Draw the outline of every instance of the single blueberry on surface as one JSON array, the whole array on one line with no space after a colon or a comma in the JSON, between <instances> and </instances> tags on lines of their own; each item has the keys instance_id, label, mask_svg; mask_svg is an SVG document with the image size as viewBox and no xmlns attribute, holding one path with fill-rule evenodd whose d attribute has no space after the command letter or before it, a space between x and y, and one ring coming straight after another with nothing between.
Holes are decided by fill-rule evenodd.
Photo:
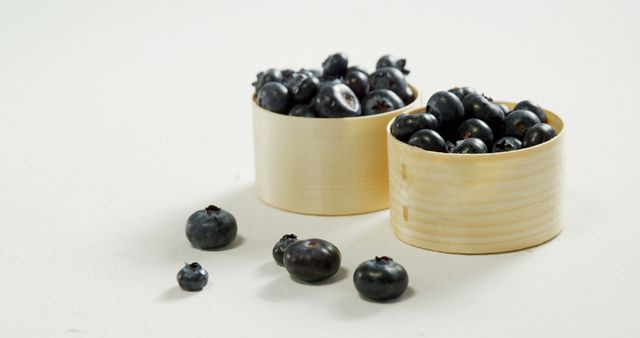
<instances>
[{"instance_id":1,"label":"single blueberry on surface","mask_svg":"<svg viewBox=\"0 0 640 338\"><path fill-rule=\"evenodd\" d=\"M487 145L493 144L493 133L491 129L488 124L481 120L476 118L472 118L463 122L458 128L457 133L458 139L476 138L480 139Z\"/></svg>"},{"instance_id":2,"label":"single blueberry on surface","mask_svg":"<svg viewBox=\"0 0 640 338\"><path fill-rule=\"evenodd\" d=\"M406 59L397 57L392 55L384 55L376 62L376 69L391 67L395 68L401 71L403 74L407 75L411 72L406 68Z\"/></svg>"},{"instance_id":3,"label":"single blueberry on surface","mask_svg":"<svg viewBox=\"0 0 640 338\"><path fill-rule=\"evenodd\" d=\"M358 99L362 100L367 94L369 90L368 76L365 72L357 71L348 71L343 80L346 85L355 93Z\"/></svg>"},{"instance_id":4,"label":"single blueberry on surface","mask_svg":"<svg viewBox=\"0 0 640 338\"><path fill-rule=\"evenodd\" d=\"M527 110L533 112L539 118L541 122L545 123L547 122L547 118L546 114L543 109L540 105L533 101L527 100L526 100L519 102L514 108L514 110Z\"/></svg>"},{"instance_id":5,"label":"single blueberry on surface","mask_svg":"<svg viewBox=\"0 0 640 338\"><path fill-rule=\"evenodd\" d=\"M433 114L419 113L417 114L401 114L396 117L391 125L390 131L397 139L403 142L407 142L412 135L419 130L428 129L437 130L439 126L439 122Z\"/></svg>"},{"instance_id":6,"label":"single blueberry on surface","mask_svg":"<svg viewBox=\"0 0 640 338\"><path fill-rule=\"evenodd\" d=\"M522 144L523 147L526 148L546 142L550 140L556 136L556 131L549 124L543 123L539 123L529 128L524 136Z\"/></svg>"},{"instance_id":7,"label":"single blueberry on surface","mask_svg":"<svg viewBox=\"0 0 640 338\"><path fill-rule=\"evenodd\" d=\"M219 248L227 245L235 239L237 234L237 223L233 215L227 211L213 205L211 205L204 209L196 211L188 219L186 227L186 236L193 246L197 248L206 250Z\"/></svg>"},{"instance_id":8,"label":"single blueberry on surface","mask_svg":"<svg viewBox=\"0 0 640 338\"><path fill-rule=\"evenodd\" d=\"M348 58L346 54L342 53L336 53L331 55L322 63L323 71L323 75L326 76L341 77L345 75L347 71L348 67Z\"/></svg>"},{"instance_id":9,"label":"single blueberry on surface","mask_svg":"<svg viewBox=\"0 0 640 338\"><path fill-rule=\"evenodd\" d=\"M402 108L405 105L403 100L393 92L387 89L378 89L370 92L362 101L362 109L363 115L371 115L384 113Z\"/></svg>"},{"instance_id":10,"label":"single blueberry on surface","mask_svg":"<svg viewBox=\"0 0 640 338\"><path fill-rule=\"evenodd\" d=\"M468 138L461 141L458 141L456 145L452 151L452 153L469 154L487 153L488 149L485 143L481 140L477 138Z\"/></svg>"},{"instance_id":11,"label":"single blueberry on surface","mask_svg":"<svg viewBox=\"0 0 640 338\"><path fill-rule=\"evenodd\" d=\"M377 70L369 76L369 84L370 90L383 89L389 89L395 93L407 103L413 99L407 95L413 95L413 93L407 90L408 86L407 82L403 73L396 68L390 67L377 69Z\"/></svg>"},{"instance_id":12,"label":"single blueberry on surface","mask_svg":"<svg viewBox=\"0 0 640 338\"><path fill-rule=\"evenodd\" d=\"M294 243L299 240L295 234L287 234L282 236L282 238L276 242L272 250L272 255L274 259L278 265L284 265L283 260L284 252L288 246Z\"/></svg>"},{"instance_id":13,"label":"single blueberry on surface","mask_svg":"<svg viewBox=\"0 0 640 338\"><path fill-rule=\"evenodd\" d=\"M314 108L312 104L301 104L294 106L289 112L290 117L291 116L304 117L315 117Z\"/></svg>"},{"instance_id":14,"label":"single blueberry on surface","mask_svg":"<svg viewBox=\"0 0 640 338\"><path fill-rule=\"evenodd\" d=\"M435 131L430 129L423 129L414 133L408 140L407 144L421 148L425 150L437 152L446 152L446 143L444 139Z\"/></svg>"},{"instance_id":15,"label":"single blueberry on surface","mask_svg":"<svg viewBox=\"0 0 640 338\"><path fill-rule=\"evenodd\" d=\"M447 91L440 91L433 94L429 99L427 105L427 113L431 113L437 118L440 123L440 126L444 128L455 127L461 122L464 116L464 107L460 99L452 93Z\"/></svg>"},{"instance_id":16,"label":"single blueberry on surface","mask_svg":"<svg viewBox=\"0 0 640 338\"><path fill-rule=\"evenodd\" d=\"M190 263L192 264L185 263L185 265L177 274L177 281L182 290L189 291L199 291L203 289L206 285L208 281L208 272L197 262Z\"/></svg>"},{"instance_id":17,"label":"single blueberry on surface","mask_svg":"<svg viewBox=\"0 0 640 338\"><path fill-rule=\"evenodd\" d=\"M474 88L470 87L455 87L448 90L455 95L460 99L462 100L466 95L471 94L477 94L476 90Z\"/></svg>"},{"instance_id":18,"label":"single blueberry on surface","mask_svg":"<svg viewBox=\"0 0 640 338\"><path fill-rule=\"evenodd\" d=\"M362 113L360 103L357 97L349 87L341 83L321 85L318 94L313 100L315 110L318 116L327 118L350 117L360 116Z\"/></svg>"},{"instance_id":19,"label":"single blueberry on surface","mask_svg":"<svg viewBox=\"0 0 640 338\"><path fill-rule=\"evenodd\" d=\"M510 136L515 137L522 140L528 129L536 124L540 123L540 119L533 113L527 110L515 110L507 115L504 121L504 136Z\"/></svg>"},{"instance_id":20,"label":"single blueberry on surface","mask_svg":"<svg viewBox=\"0 0 640 338\"><path fill-rule=\"evenodd\" d=\"M409 280L407 272L404 267L388 257L383 256L361 263L355 271L353 279L355 287L361 296L370 300L381 301L390 300L398 297L407 289Z\"/></svg>"},{"instance_id":21,"label":"single blueberry on surface","mask_svg":"<svg viewBox=\"0 0 640 338\"><path fill-rule=\"evenodd\" d=\"M288 89L283 84L276 82L269 82L261 87L257 96L257 101L260 106L270 111L283 114L286 114L290 109L292 102Z\"/></svg>"},{"instance_id":22,"label":"single blueberry on surface","mask_svg":"<svg viewBox=\"0 0 640 338\"><path fill-rule=\"evenodd\" d=\"M312 238L295 242L289 245L284 251L283 262L285 267L292 277L307 283L313 283L322 281L332 276L339 270L341 262L341 254L337 247L328 241L316 238Z\"/></svg>"},{"instance_id":23,"label":"single blueberry on surface","mask_svg":"<svg viewBox=\"0 0 640 338\"><path fill-rule=\"evenodd\" d=\"M282 72L276 69L271 68L263 72L257 73L257 80L251 84L255 87L255 93L257 94L261 87L265 84L271 82L283 82L283 76Z\"/></svg>"},{"instance_id":24,"label":"single blueberry on surface","mask_svg":"<svg viewBox=\"0 0 640 338\"><path fill-rule=\"evenodd\" d=\"M520 149L522 148L522 144L520 140L514 137L504 137L495 142L492 148L492 152L496 153L497 152L506 152Z\"/></svg>"}]
</instances>

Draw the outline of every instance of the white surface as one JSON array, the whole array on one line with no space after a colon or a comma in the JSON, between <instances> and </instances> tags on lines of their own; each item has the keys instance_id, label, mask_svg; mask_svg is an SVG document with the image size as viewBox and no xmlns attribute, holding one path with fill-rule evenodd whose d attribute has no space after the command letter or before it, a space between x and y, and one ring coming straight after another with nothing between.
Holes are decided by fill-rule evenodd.
<instances>
[{"instance_id":1,"label":"white surface","mask_svg":"<svg viewBox=\"0 0 640 338\"><path fill-rule=\"evenodd\" d=\"M212 1L171 2L155 1L85 2L1 1L0 12L0 337L88 336L93 337L191 336L242 337L300 335L311 337L367 336L484 337L638 337L637 305L640 300L638 188L638 91L639 65L637 6L632 2L584 3L440 2L436 4L394 2L357 4L324 0L313 10L298 2L252 4ZM534 99L565 117L568 127L566 182L567 229L551 243L522 252L487 256L461 256L433 253L404 245L391 236L387 212L351 217L310 217L283 212L265 206L254 198L249 96L254 73L266 67L317 67L327 54L342 49L354 62L372 69L378 56L388 52L407 57L412 80L427 93L457 85L472 85L500 99ZM329 286L298 285L271 262L270 249L279 236L288 232L325 238L337 244L343 252L344 271ZM374 304L359 299L350 278L358 262L383 253L392 256L409 270L411 291L401 300L391 304ZM210 203L218 204L238 216L241 239L227 251L203 252L191 248L183 235L183 223L191 212ZM200 261L211 273L210 285L198 294L179 292L174 278L183 261Z\"/></svg>"}]
</instances>

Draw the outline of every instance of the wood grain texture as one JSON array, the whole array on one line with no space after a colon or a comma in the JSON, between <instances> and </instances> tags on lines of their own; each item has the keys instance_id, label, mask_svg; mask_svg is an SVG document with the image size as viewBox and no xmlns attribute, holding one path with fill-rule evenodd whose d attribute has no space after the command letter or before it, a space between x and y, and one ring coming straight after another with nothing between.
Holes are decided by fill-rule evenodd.
<instances>
[{"instance_id":1,"label":"wood grain texture","mask_svg":"<svg viewBox=\"0 0 640 338\"><path fill-rule=\"evenodd\" d=\"M388 208L389 202L387 147L385 133L386 126L391 119L399 114L422 107L422 99L420 93L412 87L417 96L414 102L403 108L389 113L362 117L333 119L293 117L270 112L260 107L252 99L257 193L259 198L269 205L289 211L307 214L324 215L343 215L365 213Z\"/></svg>"},{"instance_id":2,"label":"wood grain texture","mask_svg":"<svg viewBox=\"0 0 640 338\"><path fill-rule=\"evenodd\" d=\"M546 111L549 122L559 134L555 138L546 143L518 151L490 154L452 154L429 152L408 145L394 138L387 127L389 167L391 224L394 232L399 239L409 244L430 250L453 253L476 254L514 251L544 243L557 235L563 228L563 159L564 125L562 120L552 112ZM511 109L514 104L506 103Z\"/></svg>"}]
</instances>

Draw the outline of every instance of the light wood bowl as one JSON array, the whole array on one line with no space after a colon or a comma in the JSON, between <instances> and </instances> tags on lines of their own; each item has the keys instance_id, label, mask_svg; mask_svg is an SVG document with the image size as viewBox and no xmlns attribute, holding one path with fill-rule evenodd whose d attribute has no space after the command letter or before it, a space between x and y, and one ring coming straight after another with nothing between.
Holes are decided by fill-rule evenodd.
<instances>
[{"instance_id":1,"label":"light wood bowl","mask_svg":"<svg viewBox=\"0 0 640 338\"><path fill-rule=\"evenodd\" d=\"M548 122L559 133L554 139L536 146L511 152L483 154L453 154L430 152L405 144L390 134L390 122L387 128L389 167L391 224L395 234L400 240L417 247L448 253L474 254L495 253L519 250L546 242L555 237L563 229L563 162L564 124L560 117L546 110ZM511 110L515 104L505 103Z\"/></svg>"},{"instance_id":2,"label":"light wood bowl","mask_svg":"<svg viewBox=\"0 0 640 338\"><path fill-rule=\"evenodd\" d=\"M399 114L410 111L422 106L421 94L412 85L416 98L413 102L399 110L377 115L349 118L316 118L294 117L270 112L257 105L254 97L252 101L255 153L256 185L258 197L267 204L285 210L299 213L321 215L343 215L365 213L388 208L389 202L387 151L385 128L389 121Z\"/></svg>"}]
</instances>

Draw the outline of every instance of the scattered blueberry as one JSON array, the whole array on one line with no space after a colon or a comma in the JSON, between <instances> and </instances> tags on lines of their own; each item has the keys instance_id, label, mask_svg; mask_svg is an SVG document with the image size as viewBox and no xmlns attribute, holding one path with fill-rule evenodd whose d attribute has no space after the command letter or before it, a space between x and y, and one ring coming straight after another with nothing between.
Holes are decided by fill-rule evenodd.
<instances>
[{"instance_id":1,"label":"scattered blueberry","mask_svg":"<svg viewBox=\"0 0 640 338\"><path fill-rule=\"evenodd\" d=\"M203 289L206 285L208 281L208 273L198 262L194 262L190 264L185 263L185 265L177 274L177 280L179 285L183 290L188 291L199 291Z\"/></svg>"},{"instance_id":2,"label":"scattered blueberry","mask_svg":"<svg viewBox=\"0 0 640 338\"><path fill-rule=\"evenodd\" d=\"M276 69L268 69L267 71L261 72L257 74L257 80L251 84L255 87L255 93L257 94L261 87L265 84L271 82L280 82L283 80L283 76L282 72Z\"/></svg>"},{"instance_id":3,"label":"scattered blueberry","mask_svg":"<svg viewBox=\"0 0 640 338\"><path fill-rule=\"evenodd\" d=\"M388 257L383 256L361 263L355 271L353 279L356 288L361 296L365 298L377 301L383 301L393 299L398 297L408 288L408 275L404 267Z\"/></svg>"},{"instance_id":4,"label":"scattered blueberry","mask_svg":"<svg viewBox=\"0 0 640 338\"><path fill-rule=\"evenodd\" d=\"M361 101L367 94L369 90L368 75L365 73L357 70L353 70L346 73L344 78L344 82L356 95Z\"/></svg>"},{"instance_id":5,"label":"scattered blueberry","mask_svg":"<svg viewBox=\"0 0 640 338\"><path fill-rule=\"evenodd\" d=\"M493 144L493 133L491 128L484 121L475 118L471 118L463 122L458 129L457 132L458 139L477 138L483 141L487 145Z\"/></svg>"},{"instance_id":6,"label":"scattered blueberry","mask_svg":"<svg viewBox=\"0 0 640 338\"><path fill-rule=\"evenodd\" d=\"M505 117L504 124L504 136L512 136L517 138L522 139L529 128L539 123L540 123L540 119L533 113L527 110L515 110Z\"/></svg>"},{"instance_id":7,"label":"scattered blueberry","mask_svg":"<svg viewBox=\"0 0 640 338\"><path fill-rule=\"evenodd\" d=\"M543 143L550 140L556 136L555 130L549 124L543 123L539 123L529 128L524 136L522 146L526 148Z\"/></svg>"},{"instance_id":8,"label":"scattered blueberry","mask_svg":"<svg viewBox=\"0 0 640 338\"><path fill-rule=\"evenodd\" d=\"M304 117L315 117L314 108L313 104L301 104L294 106L289 112L290 117L291 116Z\"/></svg>"},{"instance_id":9,"label":"scattered blueberry","mask_svg":"<svg viewBox=\"0 0 640 338\"><path fill-rule=\"evenodd\" d=\"M431 113L437 118L440 123L440 127L445 128L455 127L464 118L464 106L458 97L452 93L447 91L438 91L429 98L427 105L427 113Z\"/></svg>"},{"instance_id":10,"label":"scattered blueberry","mask_svg":"<svg viewBox=\"0 0 640 338\"><path fill-rule=\"evenodd\" d=\"M529 100L525 100L520 102L514 107L514 110L527 110L533 112L539 118L541 122L545 123L547 122L547 118L546 114L540 105L535 102Z\"/></svg>"},{"instance_id":11,"label":"scattered blueberry","mask_svg":"<svg viewBox=\"0 0 640 338\"><path fill-rule=\"evenodd\" d=\"M437 130L440 124L433 114L419 113L417 114L401 114L396 117L391 125L390 131L397 139L404 142L408 141L411 136L412 135L419 130L424 129L428 129Z\"/></svg>"},{"instance_id":12,"label":"scattered blueberry","mask_svg":"<svg viewBox=\"0 0 640 338\"><path fill-rule=\"evenodd\" d=\"M436 131L429 129L423 129L414 133L408 140L407 144L421 148L425 150L437 152L446 152L446 145L445 141Z\"/></svg>"},{"instance_id":13,"label":"scattered blueberry","mask_svg":"<svg viewBox=\"0 0 640 338\"><path fill-rule=\"evenodd\" d=\"M363 115L371 115L384 113L398 109L404 107L404 101L393 92L387 89L378 89L370 92L362 101L362 109Z\"/></svg>"},{"instance_id":14,"label":"scattered blueberry","mask_svg":"<svg viewBox=\"0 0 640 338\"><path fill-rule=\"evenodd\" d=\"M395 93L406 102L411 102L413 93L409 90L406 89L409 88L403 73L396 68L390 67L377 69L377 70L369 76L369 82L370 90L383 89L389 89Z\"/></svg>"},{"instance_id":15,"label":"scattered blueberry","mask_svg":"<svg viewBox=\"0 0 640 338\"><path fill-rule=\"evenodd\" d=\"M347 71L348 65L348 58L346 54L342 53L331 54L322 64L323 68L323 75L333 77L341 77L345 75Z\"/></svg>"},{"instance_id":16,"label":"scattered blueberry","mask_svg":"<svg viewBox=\"0 0 640 338\"><path fill-rule=\"evenodd\" d=\"M283 261L285 267L290 274L297 279L309 283L319 282L332 276L339 270L341 261L341 256L340 252L336 246L329 242L321 239L313 238L314 239L301 240L289 245L284 252Z\"/></svg>"},{"instance_id":17,"label":"scattered blueberry","mask_svg":"<svg viewBox=\"0 0 640 338\"><path fill-rule=\"evenodd\" d=\"M358 98L349 87L341 83L321 86L319 91L313 102L315 110L320 117L330 118L347 117L354 117L362 115L360 104Z\"/></svg>"},{"instance_id":18,"label":"scattered blueberry","mask_svg":"<svg viewBox=\"0 0 640 338\"><path fill-rule=\"evenodd\" d=\"M495 142L492 149L492 152L505 152L510 151L517 150L522 148L522 144L520 140L514 137L511 137L507 136L509 137L504 137Z\"/></svg>"},{"instance_id":19,"label":"scattered blueberry","mask_svg":"<svg viewBox=\"0 0 640 338\"><path fill-rule=\"evenodd\" d=\"M198 210L189 217L186 227L186 236L193 246L200 249L213 249L225 246L232 242L235 238L237 234L237 224L233 215L227 211L212 205L202 210Z\"/></svg>"},{"instance_id":20,"label":"scattered blueberry","mask_svg":"<svg viewBox=\"0 0 640 338\"><path fill-rule=\"evenodd\" d=\"M396 68L402 72L403 74L407 75L411 72L405 68L406 64L406 59L401 58L391 55L384 55L377 61L376 65L376 69L386 68L387 67L391 67Z\"/></svg>"},{"instance_id":21,"label":"scattered blueberry","mask_svg":"<svg viewBox=\"0 0 640 338\"><path fill-rule=\"evenodd\" d=\"M461 141L458 141L456 145L452 151L453 153L468 154L487 153L488 149L485 143L481 140L477 138L468 138Z\"/></svg>"},{"instance_id":22,"label":"scattered blueberry","mask_svg":"<svg viewBox=\"0 0 640 338\"><path fill-rule=\"evenodd\" d=\"M283 265L283 260L284 252L287 247L298 240L297 236L294 234L287 234L282 236L282 237L274 246L272 252L273 257L278 265Z\"/></svg>"},{"instance_id":23,"label":"scattered blueberry","mask_svg":"<svg viewBox=\"0 0 640 338\"><path fill-rule=\"evenodd\" d=\"M258 92L257 99L259 105L267 110L278 113L285 114L289 111L292 101L287 88L283 84L276 82L270 82L263 85Z\"/></svg>"}]
</instances>

